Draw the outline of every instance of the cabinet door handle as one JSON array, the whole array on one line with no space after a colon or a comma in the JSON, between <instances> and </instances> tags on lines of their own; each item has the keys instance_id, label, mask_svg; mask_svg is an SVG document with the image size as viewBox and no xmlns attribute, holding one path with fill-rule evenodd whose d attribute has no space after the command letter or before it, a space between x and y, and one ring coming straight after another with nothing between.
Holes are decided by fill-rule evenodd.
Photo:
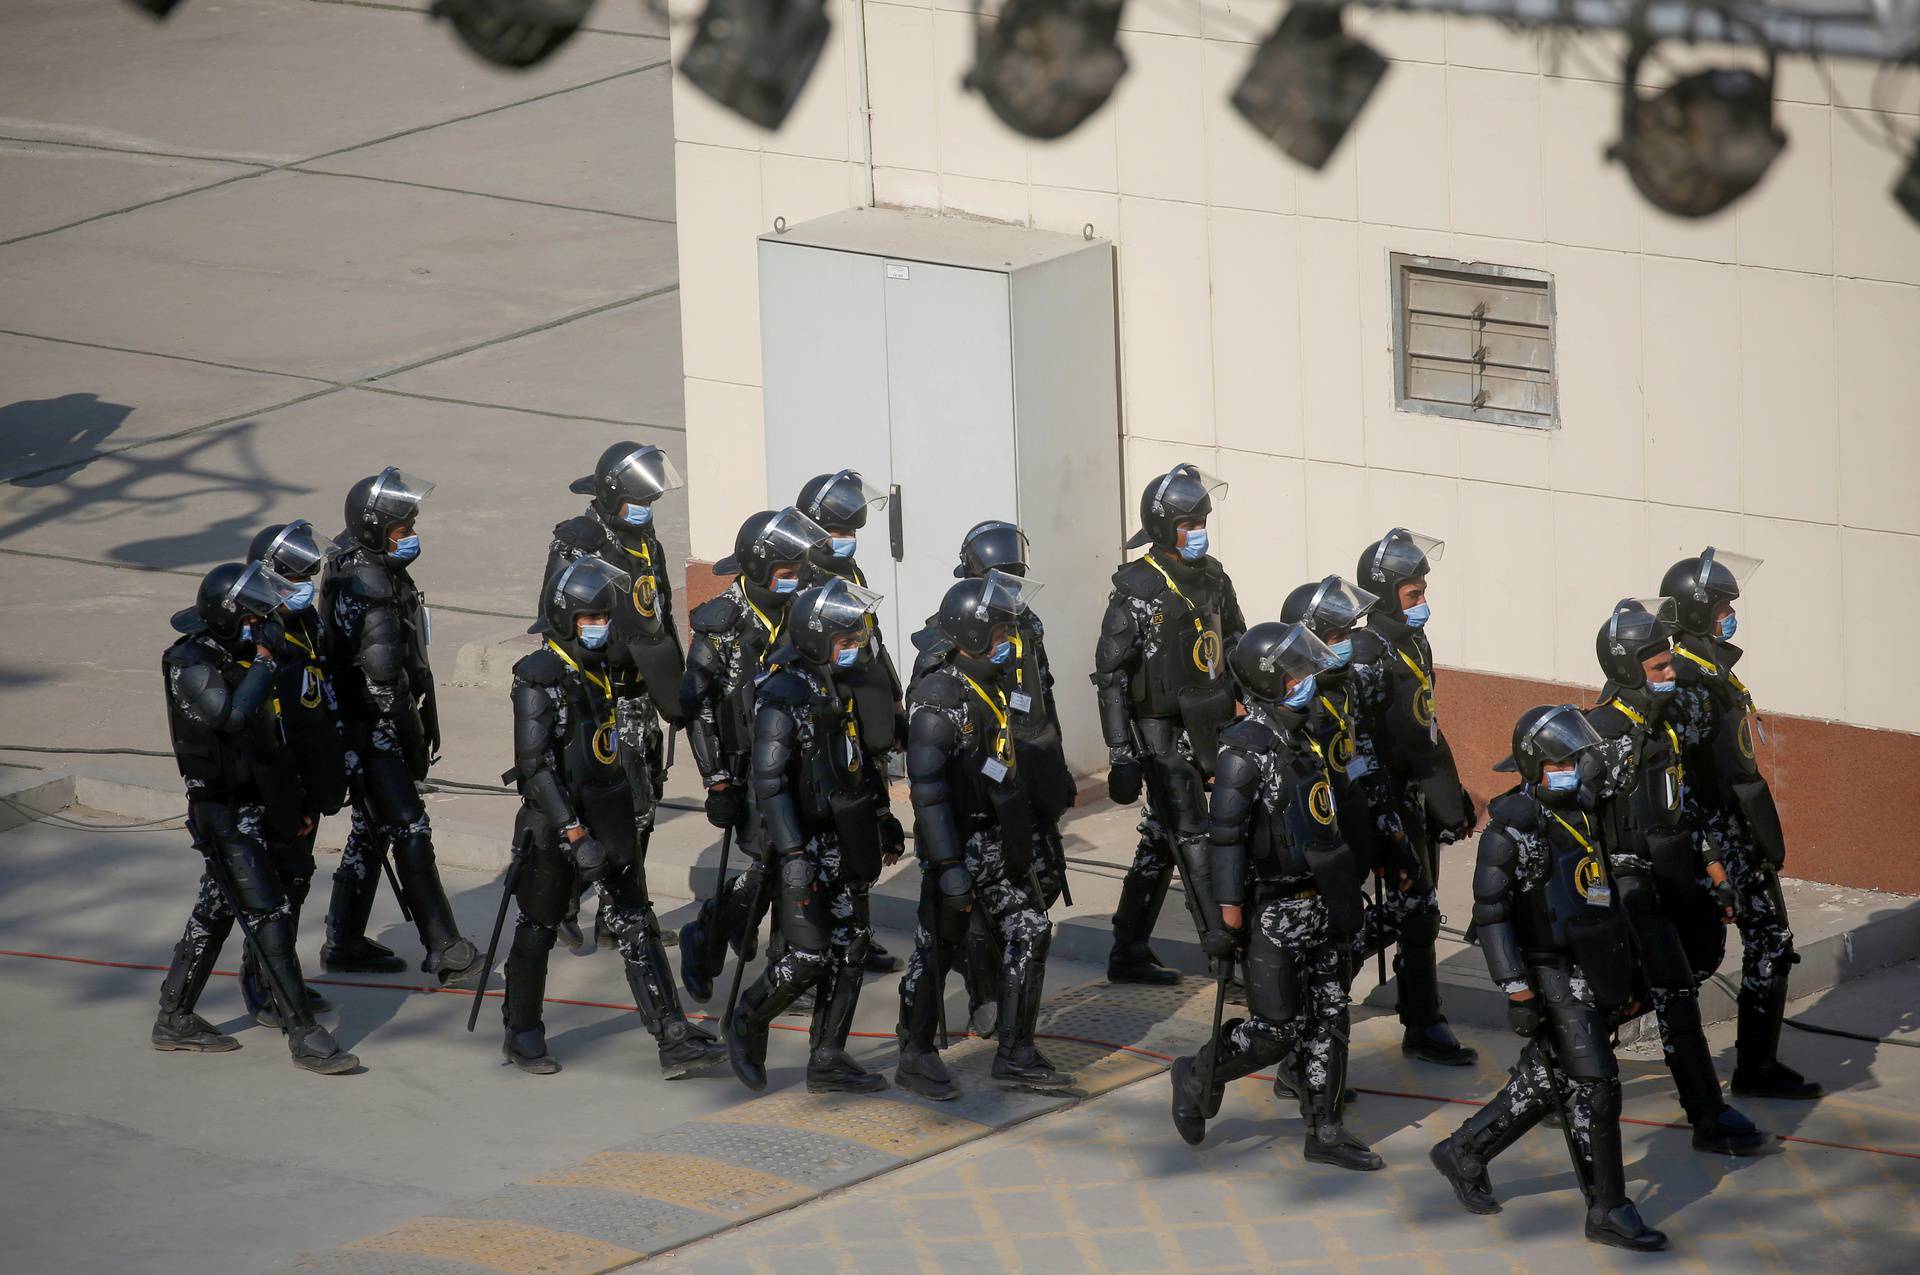
<instances>
[{"instance_id":1,"label":"cabinet door handle","mask_svg":"<svg viewBox=\"0 0 1920 1275\"><path fill-rule=\"evenodd\" d=\"M903 518L901 503L901 487L897 484L891 484L888 505L889 515L890 546L893 559L897 562L902 561L904 556Z\"/></svg>"}]
</instances>

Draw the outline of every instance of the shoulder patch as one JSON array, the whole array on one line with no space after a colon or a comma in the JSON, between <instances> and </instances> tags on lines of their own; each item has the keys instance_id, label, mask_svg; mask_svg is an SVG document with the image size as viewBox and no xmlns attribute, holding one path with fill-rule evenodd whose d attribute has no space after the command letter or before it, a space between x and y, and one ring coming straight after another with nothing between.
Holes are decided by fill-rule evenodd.
<instances>
[{"instance_id":1,"label":"shoulder patch","mask_svg":"<svg viewBox=\"0 0 1920 1275\"><path fill-rule=\"evenodd\" d=\"M694 632L715 633L730 633L739 622L743 610L730 594L723 593L694 608L689 615L689 626Z\"/></svg>"},{"instance_id":2,"label":"shoulder patch","mask_svg":"<svg viewBox=\"0 0 1920 1275\"><path fill-rule=\"evenodd\" d=\"M1503 824L1522 832L1530 833L1538 830L1541 822L1537 803L1517 787L1489 800L1487 810L1489 822Z\"/></svg>"},{"instance_id":3,"label":"shoulder patch","mask_svg":"<svg viewBox=\"0 0 1920 1275\"><path fill-rule=\"evenodd\" d=\"M1222 747L1236 747L1250 752L1261 753L1271 751L1278 741L1278 736L1269 726L1249 718L1242 718L1219 733L1219 741Z\"/></svg>"},{"instance_id":4,"label":"shoulder patch","mask_svg":"<svg viewBox=\"0 0 1920 1275\"><path fill-rule=\"evenodd\" d=\"M543 647L517 660L512 670L514 677L531 685L544 686L560 684L565 668L564 662L552 651Z\"/></svg>"}]
</instances>

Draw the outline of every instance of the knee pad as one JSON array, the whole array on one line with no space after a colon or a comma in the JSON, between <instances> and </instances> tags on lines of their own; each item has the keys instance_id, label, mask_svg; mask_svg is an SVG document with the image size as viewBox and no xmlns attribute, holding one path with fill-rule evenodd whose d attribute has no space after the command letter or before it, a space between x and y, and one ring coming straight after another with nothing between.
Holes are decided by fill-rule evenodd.
<instances>
[{"instance_id":1,"label":"knee pad","mask_svg":"<svg viewBox=\"0 0 1920 1275\"><path fill-rule=\"evenodd\" d=\"M510 951L512 956L523 959L543 959L555 947L557 932L555 928L522 921L515 929Z\"/></svg>"},{"instance_id":2,"label":"knee pad","mask_svg":"<svg viewBox=\"0 0 1920 1275\"><path fill-rule=\"evenodd\" d=\"M1673 1033L1692 1033L1703 1027L1698 997L1690 992L1684 994L1676 993L1670 994L1665 998L1664 1017L1668 1030Z\"/></svg>"},{"instance_id":3,"label":"knee pad","mask_svg":"<svg viewBox=\"0 0 1920 1275\"><path fill-rule=\"evenodd\" d=\"M250 914L270 913L284 906L285 898L277 878L265 860L265 856L251 848L222 854L230 886L234 895L233 903Z\"/></svg>"},{"instance_id":4,"label":"knee pad","mask_svg":"<svg viewBox=\"0 0 1920 1275\"><path fill-rule=\"evenodd\" d=\"M848 965L858 968L863 966L871 947L871 930L866 928L860 928L846 947L845 959Z\"/></svg>"},{"instance_id":5,"label":"knee pad","mask_svg":"<svg viewBox=\"0 0 1920 1275\"><path fill-rule=\"evenodd\" d=\"M1440 918L1436 909L1424 907L1414 911L1404 919L1399 928L1399 944L1404 947L1426 948L1435 945L1439 934Z\"/></svg>"}]
</instances>

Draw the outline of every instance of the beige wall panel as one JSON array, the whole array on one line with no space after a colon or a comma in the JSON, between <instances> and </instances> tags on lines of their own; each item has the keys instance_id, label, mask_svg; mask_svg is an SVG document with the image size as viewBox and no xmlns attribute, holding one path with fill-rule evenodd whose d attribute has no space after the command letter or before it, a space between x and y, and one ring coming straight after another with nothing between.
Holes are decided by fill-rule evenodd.
<instances>
[{"instance_id":1,"label":"beige wall panel","mask_svg":"<svg viewBox=\"0 0 1920 1275\"><path fill-rule=\"evenodd\" d=\"M937 165L938 148L933 53L933 19L928 9L875 3L866 7L867 36L869 51L869 94L872 112L871 137L875 164L930 168Z\"/></svg>"},{"instance_id":2,"label":"beige wall panel","mask_svg":"<svg viewBox=\"0 0 1920 1275\"><path fill-rule=\"evenodd\" d=\"M1619 135L1620 96L1616 86L1580 79L1544 76L1541 88L1544 137L1549 141L1543 148L1546 235L1553 243L1638 252L1641 228L1640 199L1620 166L1602 161L1602 153Z\"/></svg>"},{"instance_id":3,"label":"beige wall panel","mask_svg":"<svg viewBox=\"0 0 1920 1275\"><path fill-rule=\"evenodd\" d=\"M1360 465L1365 459L1364 415L1361 409L1360 306L1357 228L1349 223L1301 219L1298 225L1301 407L1306 455L1315 459Z\"/></svg>"},{"instance_id":4,"label":"beige wall panel","mask_svg":"<svg viewBox=\"0 0 1920 1275\"><path fill-rule=\"evenodd\" d=\"M1307 553L1302 581L1336 574L1357 582L1356 567L1361 549L1381 532L1372 526L1367 503L1367 471L1359 467L1311 462L1306 462L1306 523Z\"/></svg>"},{"instance_id":5,"label":"beige wall panel","mask_svg":"<svg viewBox=\"0 0 1920 1275\"><path fill-rule=\"evenodd\" d=\"M1555 618L1552 679L1596 687L1600 682L1593 637L1611 613L1612 605L1622 597L1651 595L1659 579L1646 577L1648 507L1642 502L1559 493L1554 496L1551 547L1553 560L1551 609Z\"/></svg>"},{"instance_id":6,"label":"beige wall panel","mask_svg":"<svg viewBox=\"0 0 1920 1275\"><path fill-rule=\"evenodd\" d=\"M1845 714L1846 660L1836 650L1832 607L1844 599L1841 533L1835 526L1748 516L1744 529L1744 550L1765 560L1751 591L1736 602L1740 628L1734 640L1748 652L1739 665L1739 674L1753 691L1762 710L1834 719Z\"/></svg>"},{"instance_id":7,"label":"beige wall panel","mask_svg":"<svg viewBox=\"0 0 1920 1275\"><path fill-rule=\"evenodd\" d=\"M1216 432L1219 445L1245 452L1298 457L1304 454L1300 393L1300 293L1297 260L1297 220L1279 215L1215 208L1210 215L1210 256L1212 280L1212 350Z\"/></svg>"},{"instance_id":8,"label":"beige wall panel","mask_svg":"<svg viewBox=\"0 0 1920 1275\"><path fill-rule=\"evenodd\" d=\"M1643 582L1621 595L1647 596L1656 593L1666 570L1679 559L1697 554L1709 545L1747 553L1745 520L1734 514L1717 510L1652 503L1647 506L1648 555ZM1772 587L1763 574L1761 588Z\"/></svg>"},{"instance_id":9,"label":"beige wall panel","mask_svg":"<svg viewBox=\"0 0 1920 1275\"><path fill-rule=\"evenodd\" d=\"M1418 470L1451 477L1458 474L1459 454L1456 423L1452 418L1399 412L1394 408L1393 333L1390 254L1397 252L1452 257L1453 236L1440 232L1361 225L1358 236L1359 295L1362 383L1361 409L1366 423L1366 463L1379 467Z\"/></svg>"},{"instance_id":10,"label":"beige wall panel","mask_svg":"<svg viewBox=\"0 0 1920 1275\"><path fill-rule=\"evenodd\" d=\"M945 212L1021 225L1026 225L1030 218L1029 187L1023 182L1003 181L948 175L942 180L942 207Z\"/></svg>"},{"instance_id":11,"label":"beige wall panel","mask_svg":"<svg viewBox=\"0 0 1920 1275\"><path fill-rule=\"evenodd\" d=\"M1845 720L1856 724L1913 731L1920 726L1920 679L1891 669L1888 658L1889 635L1911 633L1920 625L1920 591L1913 588L1916 543L1912 537L1846 528L1842 533L1842 569L1848 614L1862 619L1846 626L1843 638L1845 654ZM1908 587L1889 587L1902 580Z\"/></svg>"},{"instance_id":12,"label":"beige wall panel","mask_svg":"<svg viewBox=\"0 0 1920 1275\"><path fill-rule=\"evenodd\" d=\"M1548 264L1556 286L1556 339L1561 427L1551 438L1553 486L1558 490L1633 499L1645 498L1645 424L1641 385L1641 258L1636 255L1555 246L1550 249Z\"/></svg>"},{"instance_id":13,"label":"beige wall panel","mask_svg":"<svg viewBox=\"0 0 1920 1275\"><path fill-rule=\"evenodd\" d=\"M1030 198L1031 223L1034 228L1070 233L1083 233L1086 226L1092 225L1094 237L1117 239L1120 231L1120 199L1111 193L1037 186L1032 187Z\"/></svg>"},{"instance_id":14,"label":"beige wall panel","mask_svg":"<svg viewBox=\"0 0 1920 1275\"><path fill-rule=\"evenodd\" d=\"M944 174L1013 182L1027 181L1027 156L1024 140L997 120L980 95L964 89L961 80L974 61L974 22L970 14L937 12L932 15L933 49L932 91L939 137L938 170Z\"/></svg>"},{"instance_id":15,"label":"beige wall panel","mask_svg":"<svg viewBox=\"0 0 1920 1275\"><path fill-rule=\"evenodd\" d=\"M1129 434L1210 447L1214 445L1210 304L1208 278L1206 209L1200 205L1134 198L1122 198L1119 255L1125 419Z\"/></svg>"},{"instance_id":16,"label":"beige wall panel","mask_svg":"<svg viewBox=\"0 0 1920 1275\"><path fill-rule=\"evenodd\" d=\"M1447 14L1443 19L1447 60L1453 66L1533 74L1540 70L1540 50L1543 34L1536 30L1515 30L1496 22Z\"/></svg>"},{"instance_id":17,"label":"beige wall panel","mask_svg":"<svg viewBox=\"0 0 1920 1275\"><path fill-rule=\"evenodd\" d=\"M1361 540L1351 551L1356 561L1363 546L1397 525L1445 540L1448 544L1431 580L1433 615L1426 630L1440 652L1437 658L1444 664L1459 660L1467 609L1461 565L1474 550L1459 543L1458 484L1449 478L1376 469L1368 470L1368 524Z\"/></svg>"},{"instance_id":18,"label":"beige wall panel","mask_svg":"<svg viewBox=\"0 0 1920 1275\"><path fill-rule=\"evenodd\" d=\"M732 551L735 533L745 517L766 507L764 436L761 390L756 386L744 386L689 377L685 386L688 421L687 454L690 470L709 477L698 488L689 508L691 553L697 558L714 561ZM713 481L715 475L726 475L726 481Z\"/></svg>"},{"instance_id":19,"label":"beige wall panel","mask_svg":"<svg viewBox=\"0 0 1920 1275\"><path fill-rule=\"evenodd\" d=\"M1236 591L1249 624L1278 619L1286 593L1306 577L1306 531L1305 464L1296 459L1222 449L1218 454L1219 472L1233 475L1227 499L1221 503L1209 525L1219 527L1218 554L1234 576Z\"/></svg>"},{"instance_id":20,"label":"beige wall panel","mask_svg":"<svg viewBox=\"0 0 1920 1275\"><path fill-rule=\"evenodd\" d=\"M1837 114L1831 129L1836 274L1920 285L1920 234L1888 194L1906 162L1877 143L1879 124L1869 112L1843 111ZM1905 122L1905 135L1912 136L1917 131L1911 119ZM1912 100L1913 84L1908 80L1908 100ZM1846 100L1868 100L1857 96Z\"/></svg>"},{"instance_id":21,"label":"beige wall panel","mask_svg":"<svg viewBox=\"0 0 1920 1275\"><path fill-rule=\"evenodd\" d=\"M1920 289L1859 280L1835 280L1835 343L1839 368L1839 406L1840 522L1853 526L1920 534L1920 412L1920 356Z\"/></svg>"},{"instance_id":22,"label":"beige wall panel","mask_svg":"<svg viewBox=\"0 0 1920 1275\"><path fill-rule=\"evenodd\" d=\"M1739 260L1746 265L1831 275L1833 270L1834 242L1832 197L1831 112L1826 107L1784 102L1776 104L1776 123L1789 136L1789 144L1753 193L1734 206Z\"/></svg>"},{"instance_id":23,"label":"beige wall panel","mask_svg":"<svg viewBox=\"0 0 1920 1275\"><path fill-rule=\"evenodd\" d=\"M1231 95L1250 64L1252 51L1244 45L1210 41L1203 44L1203 105L1208 165L1207 195L1211 205L1286 213L1294 212L1296 176L1310 171L1282 157L1232 106Z\"/></svg>"},{"instance_id":24,"label":"beige wall panel","mask_svg":"<svg viewBox=\"0 0 1920 1275\"><path fill-rule=\"evenodd\" d=\"M1725 510L1740 509L1739 329L1738 270L1713 264L1648 258L1643 265L1643 346L1648 498L1675 504L1698 504Z\"/></svg>"},{"instance_id":25,"label":"beige wall panel","mask_svg":"<svg viewBox=\"0 0 1920 1275\"><path fill-rule=\"evenodd\" d=\"M1444 231L1450 229L1446 81L1445 68L1427 63L1395 63L1374 95L1346 143L1357 147L1359 219L1378 225L1420 227Z\"/></svg>"},{"instance_id":26,"label":"beige wall panel","mask_svg":"<svg viewBox=\"0 0 1920 1275\"><path fill-rule=\"evenodd\" d=\"M1202 44L1199 40L1147 34L1128 34L1119 41L1132 66L1113 95L1118 132L1118 173L1122 194L1204 203L1207 177L1207 151L1203 118Z\"/></svg>"},{"instance_id":27,"label":"beige wall panel","mask_svg":"<svg viewBox=\"0 0 1920 1275\"><path fill-rule=\"evenodd\" d=\"M1545 233L1545 200L1542 175L1541 118L1538 75L1453 67L1447 69L1447 113L1452 227L1457 231L1519 239L1542 239Z\"/></svg>"},{"instance_id":28,"label":"beige wall panel","mask_svg":"<svg viewBox=\"0 0 1920 1275\"><path fill-rule=\"evenodd\" d=\"M1838 518L1839 390L1834 348L1833 281L1830 277L1768 270L1744 270L1740 277L1740 333L1742 372L1743 509L1750 514L1832 523Z\"/></svg>"},{"instance_id":29,"label":"beige wall panel","mask_svg":"<svg viewBox=\"0 0 1920 1275\"><path fill-rule=\"evenodd\" d=\"M1553 495L1546 491L1489 483L1463 482L1459 486L1459 538L1450 545L1438 569L1448 586L1453 607L1460 611L1462 639L1447 661L1467 667L1546 680L1555 677L1555 608L1531 597L1522 583L1540 580L1555 574Z\"/></svg>"},{"instance_id":30,"label":"beige wall panel","mask_svg":"<svg viewBox=\"0 0 1920 1275\"><path fill-rule=\"evenodd\" d=\"M754 152L682 143L676 146L676 211L680 268L683 363L687 376L757 385L760 379L756 237L761 230L761 156ZM689 402L690 433L700 421Z\"/></svg>"}]
</instances>

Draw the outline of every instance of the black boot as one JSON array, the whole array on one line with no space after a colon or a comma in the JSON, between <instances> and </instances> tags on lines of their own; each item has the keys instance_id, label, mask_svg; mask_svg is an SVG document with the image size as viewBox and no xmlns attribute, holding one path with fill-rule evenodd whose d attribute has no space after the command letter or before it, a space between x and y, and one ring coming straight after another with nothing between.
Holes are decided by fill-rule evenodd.
<instances>
[{"instance_id":1,"label":"black boot","mask_svg":"<svg viewBox=\"0 0 1920 1275\"><path fill-rule=\"evenodd\" d=\"M324 923L326 939L321 950L322 970L339 973L398 973L407 970L406 962L390 948L367 937L365 933L381 874L379 857L369 857L366 863L367 876L361 880L339 870L334 873L329 911Z\"/></svg>"},{"instance_id":2,"label":"black boot","mask_svg":"<svg viewBox=\"0 0 1920 1275\"><path fill-rule=\"evenodd\" d=\"M484 962L484 956L472 941L464 937L456 937L441 948L430 952L421 964L422 971L436 976L440 986L454 985L478 977Z\"/></svg>"},{"instance_id":3,"label":"black boot","mask_svg":"<svg viewBox=\"0 0 1920 1275\"><path fill-rule=\"evenodd\" d=\"M716 1066L727 1057L727 1048L702 1026L681 1018L668 1024L657 1038L659 1063L664 1079L675 1080Z\"/></svg>"},{"instance_id":4,"label":"black boot","mask_svg":"<svg viewBox=\"0 0 1920 1275\"><path fill-rule=\"evenodd\" d=\"M1655 1251L1668 1247L1667 1235L1647 1226L1625 1194L1625 1177L1620 1124L1621 1091L1618 1079L1602 1082L1597 1091L1588 1132L1590 1150L1589 1171L1592 1193L1588 1202L1585 1235L1589 1241L1637 1251Z\"/></svg>"},{"instance_id":5,"label":"black boot","mask_svg":"<svg viewBox=\"0 0 1920 1275\"><path fill-rule=\"evenodd\" d=\"M871 974L886 974L898 972L902 967L902 962L875 940L870 942L863 963L863 972Z\"/></svg>"},{"instance_id":6,"label":"black boot","mask_svg":"<svg viewBox=\"0 0 1920 1275\"><path fill-rule=\"evenodd\" d=\"M1034 1044L1051 936L1049 930L1032 942L1017 980L1004 968L1001 973L998 1044L990 1075L1004 1087L1043 1091L1057 1091L1073 1084L1073 1076L1057 1071Z\"/></svg>"},{"instance_id":7,"label":"black boot","mask_svg":"<svg viewBox=\"0 0 1920 1275\"><path fill-rule=\"evenodd\" d=\"M1459 1202L1471 1212L1478 1214L1493 1214L1501 1211L1501 1206L1495 1197L1484 1160L1462 1154L1453 1135L1435 1144L1429 1151L1429 1160L1452 1187Z\"/></svg>"},{"instance_id":8,"label":"black boot","mask_svg":"<svg viewBox=\"0 0 1920 1275\"><path fill-rule=\"evenodd\" d=\"M767 995L760 981L756 981L743 995L727 1028L726 1041L731 1069L745 1086L756 1092L765 1090L768 1082L765 1061L770 1022L760 1022Z\"/></svg>"},{"instance_id":9,"label":"black boot","mask_svg":"<svg viewBox=\"0 0 1920 1275\"><path fill-rule=\"evenodd\" d=\"M1122 894L1113 917L1114 943L1108 960L1107 977L1110 982L1163 986L1177 985L1180 980L1179 972L1163 965L1150 948L1149 939L1171 883L1172 864L1164 865L1157 880L1149 881L1131 870L1123 881Z\"/></svg>"},{"instance_id":10,"label":"black boot","mask_svg":"<svg viewBox=\"0 0 1920 1275\"><path fill-rule=\"evenodd\" d=\"M503 1042L503 1056L506 1062L529 1074L544 1075L556 1073L561 1070L561 1064L549 1054L542 1024L523 1029L507 1028Z\"/></svg>"},{"instance_id":11,"label":"black boot","mask_svg":"<svg viewBox=\"0 0 1920 1275\"><path fill-rule=\"evenodd\" d=\"M874 1093L888 1088L884 1075L867 1071L854 1061L843 1049L828 1047L812 1050L805 1075L808 1093Z\"/></svg>"},{"instance_id":12,"label":"black boot","mask_svg":"<svg viewBox=\"0 0 1920 1275\"><path fill-rule=\"evenodd\" d=\"M1451 1066L1467 1066L1475 1063L1477 1052L1461 1044L1447 1024L1441 1010L1435 946L1439 927L1439 914L1428 909L1414 914L1403 923L1393 964L1397 987L1396 1010L1404 1028L1402 1054L1427 1062Z\"/></svg>"},{"instance_id":13,"label":"black boot","mask_svg":"<svg viewBox=\"0 0 1920 1275\"><path fill-rule=\"evenodd\" d=\"M1426 1062L1451 1066L1472 1066L1477 1059L1477 1051L1460 1043L1445 1020L1441 1019L1425 1025L1406 1025L1403 1032L1402 1051L1404 1055Z\"/></svg>"},{"instance_id":14,"label":"black boot","mask_svg":"<svg viewBox=\"0 0 1920 1275\"><path fill-rule=\"evenodd\" d=\"M1737 1001L1738 1011L1736 1066L1731 1083L1732 1092L1744 1096L1809 1101L1821 1097L1824 1088L1779 1061L1777 1053L1787 993L1785 976L1778 978L1770 992L1751 992L1743 982Z\"/></svg>"},{"instance_id":15,"label":"black boot","mask_svg":"<svg viewBox=\"0 0 1920 1275\"><path fill-rule=\"evenodd\" d=\"M1326 1065L1326 1087L1309 1093L1311 1115L1304 1145L1304 1154L1307 1161L1355 1171L1374 1171L1384 1168L1384 1160L1356 1135L1345 1128L1342 1116L1348 1053L1346 1038L1348 1025L1344 1020L1335 1030Z\"/></svg>"},{"instance_id":16,"label":"black boot","mask_svg":"<svg viewBox=\"0 0 1920 1275\"><path fill-rule=\"evenodd\" d=\"M1488 1214L1501 1211L1487 1168L1497 1156L1517 1141L1538 1120L1517 1110L1511 1081L1493 1099L1474 1113L1450 1137L1430 1150L1430 1161L1449 1181L1462 1205L1472 1212ZM1516 1075L1533 1064L1529 1052L1536 1047L1529 1043L1512 1071Z\"/></svg>"},{"instance_id":17,"label":"black boot","mask_svg":"<svg viewBox=\"0 0 1920 1275\"><path fill-rule=\"evenodd\" d=\"M673 1080L718 1064L727 1054L722 1044L708 1032L687 1020L678 999L656 918L650 906L640 907L634 930L626 935L623 951L625 975L639 1014L658 1044L659 1061L665 1079Z\"/></svg>"},{"instance_id":18,"label":"black boot","mask_svg":"<svg viewBox=\"0 0 1920 1275\"><path fill-rule=\"evenodd\" d=\"M359 1069L360 1063L356 1056L340 1047L325 1027L310 1022L290 1028L287 1034L291 1059L295 1065L314 1074L327 1075L343 1074Z\"/></svg>"},{"instance_id":19,"label":"black boot","mask_svg":"<svg viewBox=\"0 0 1920 1275\"><path fill-rule=\"evenodd\" d=\"M227 1052L241 1048L241 1043L232 1036L221 1033L193 1011L185 1010L170 1013L163 1010L157 1018L151 1031L150 1040L153 1049L161 1051L205 1052Z\"/></svg>"},{"instance_id":20,"label":"black boot","mask_svg":"<svg viewBox=\"0 0 1920 1275\"><path fill-rule=\"evenodd\" d=\"M810 1026L810 1053L806 1076L809 1093L840 1092L869 1093L887 1088L885 1076L866 1071L847 1054L846 1046L866 967L865 945L861 943L847 953L845 960L833 962L827 975L814 986L815 1005Z\"/></svg>"},{"instance_id":21,"label":"black boot","mask_svg":"<svg viewBox=\"0 0 1920 1275\"><path fill-rule=\"evenodd\" d=\"M1648 1252L1664 1250L1670 1245L1667 1234L1646 1225L1633 1202L1625 1201L1610 1209L1604 1209L1597 1205L1589 1208L1584 1230L1585 1236L1589 1241L1633 1251Z\"/></svg>"},{"instance_id":22,"label":"black boot","mask_svg":"<svg viewBox=\"0 0 1920 1275\"><path fill-rule=\"evenodd\" d=\"M214 969L218 948L209 938L196 942L184 936L175 946L172 959L162 985L158 1014L150 1034L150 1043L154 1050L192 1052L228 1052L242 1047L235 1038L220 1032L192 1011Z\"/></svg>"},{"instance_id":23,"label":"black boot","mask_svg":"<svg viewBox=\"0 0 1920 1275\"><path fill-rule=\"evenodd\" d=\"M1741 1113L1729 1106L1723 1106L1711 1115L1692 1120L1692 1144L1695 1149L1711 1153L1738 1156L1759 1155L1768 1148L1773 1140Z\"/></svg>"},{"instance_id":24,"label":"black boot","mask_svg":"<svg viewBox=\"0 0 1920 1275\"><path fill-rule=\"evenodd\" d=\"M437 868L429 830L415 828L397 837L393 845L395 874L427 955L420 969L437 977L442 987L477 977L484 958L472 941L460 935Z\"/></svg>"},{"instance_id":25,"label":"black boot","mask_svg":"<svg viewBox=\"0 0 1920 1275\"><path fill-rule=\"evenodd\" d=\"M698 1003L705 1004L712 999L715 972L709 964L708 920L711 907L709 903L703 905L698 915L680 928L678 945L681 957L681 979L689 997Z\"/></svg>"},{"instance_id":26,"label":"black boot","mask_svg":"<svg viewBox=\"0 0 1920 1275\"><path fill-rule=\"evenodd\" d=\"M903 1040L895 1073L895 1084L899 1087L933 1101L945 1102L957 1099L961 1091L936 1051L917 1049Z\"/></svg>"}]
</instances>

